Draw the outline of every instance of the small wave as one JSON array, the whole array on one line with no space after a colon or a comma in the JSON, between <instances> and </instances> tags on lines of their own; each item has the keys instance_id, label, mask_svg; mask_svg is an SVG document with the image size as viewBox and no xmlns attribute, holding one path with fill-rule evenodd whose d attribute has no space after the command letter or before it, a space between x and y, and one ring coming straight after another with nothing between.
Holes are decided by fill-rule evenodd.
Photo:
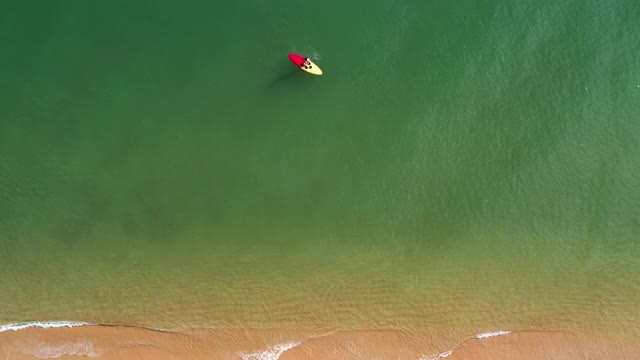
<instances>
[{"instance_id":1,"label":"small wave","mask_svg":"<svg viewBox=\"0 0 640 360\"><path fill-rule=\"evenodd\" d=\"M15 323L0 325L0 332L11 331L15 331L33 327L42 328L51 328L74 327L91 325L93 324L83 322L61 321L47 321L45 322L36 321L32 322Z\"/></svg>"},{"instance_id":2,"label":"small wave","mask_svg":"<svg viewBox=\"0 0 640 360\"><path fill-rule=\"evenodd\" d=\"M513 332L505 330L500 330L500 331L481 333L466 339L485 339L493 337L502 336L507 335ZM449 350L436 355L424 356L417 360L434 360L443 359L448 357L453 354L453 350Z\"/></svg>"},{"instance_id":3,"label":"small wave","mask_svg":"<svg viewBox=\"0 0 640 360\"><path fill-rule=\"evenodd\" d=\"M446 351L439 354L428 356L424 356L417 360L434 360L446 358L453 354L453 350L448 350L450 351Z\"/></svg>"},{"instance_id":4,"label":"small wave","mask_svg":"<svg viewBox=\"0 0 640 360\"><path fill-rule=\"evenodd\" d=\"M502 331L490 332L478 334L473 337L476 339L484 339L498 336L502 336L506 335L511 334L511 331L507 331L503 330Z\"/></svg>"},{"instance_id":5,"label":"small wave","mask_svg":"<svg viewBox=\"0 0 640 360\"><path fill-rule=\"evenodd\" d=\"M243 360L277 360L284 352L293 348L301 344L301 342L292 342L288 343L275 345L272 349L269 350L246 354L240 354Z\"/></svg>"}]
</instances>

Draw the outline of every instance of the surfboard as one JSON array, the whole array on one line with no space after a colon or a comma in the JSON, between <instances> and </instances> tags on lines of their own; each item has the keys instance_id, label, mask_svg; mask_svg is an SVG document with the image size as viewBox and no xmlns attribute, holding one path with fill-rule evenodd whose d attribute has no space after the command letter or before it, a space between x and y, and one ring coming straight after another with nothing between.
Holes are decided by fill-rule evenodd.
<instances>
[{"instance_id":1,"label":"surfboard","mask_svg":"<svg viewBox=\"0 0 640 360\"><path fill-rule=\"evenodd\" d=\"M316 75L322 75L322 70L310 59L308 59L309 65L304 65L306 57L296 54L289 54L289 59L297 66L304 71Z\"/></svg>"}]
</instances>

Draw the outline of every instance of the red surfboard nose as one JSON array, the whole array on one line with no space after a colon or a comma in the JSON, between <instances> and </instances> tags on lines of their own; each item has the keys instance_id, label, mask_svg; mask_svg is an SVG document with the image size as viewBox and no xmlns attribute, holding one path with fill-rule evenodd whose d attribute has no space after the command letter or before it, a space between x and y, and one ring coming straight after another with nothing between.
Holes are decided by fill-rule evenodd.
<instances>
[{"instance_id":1,"label":"red surfboard nose","mask_svg":"<svg viewBox=\"0 0 640 360\"><path fill-rule=\"evenodd\" d=\"M303 64L306 58L300 55L296 54L288 54L289 58L296 66L301 67Z\"/></svg>"}]
</instances>

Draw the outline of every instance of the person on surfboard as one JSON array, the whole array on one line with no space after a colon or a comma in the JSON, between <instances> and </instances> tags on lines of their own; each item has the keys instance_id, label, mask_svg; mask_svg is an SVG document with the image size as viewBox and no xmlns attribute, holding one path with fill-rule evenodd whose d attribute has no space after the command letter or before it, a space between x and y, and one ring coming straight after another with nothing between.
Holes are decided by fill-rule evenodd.
<instances>
[{"instance_id":1,"label":"person on surfboard","mask_svg":"<svg viewBox=\"0 0 640 360\"><path fill-rule=\"evenodd\" d=\"M297 67L303 70L308 73L315 75L322 75L322 70L318 66L318 65L314 63L312 59L308 57L296 54L289 54L288 56L290 61Z\"/></svg>"}]
</instances>

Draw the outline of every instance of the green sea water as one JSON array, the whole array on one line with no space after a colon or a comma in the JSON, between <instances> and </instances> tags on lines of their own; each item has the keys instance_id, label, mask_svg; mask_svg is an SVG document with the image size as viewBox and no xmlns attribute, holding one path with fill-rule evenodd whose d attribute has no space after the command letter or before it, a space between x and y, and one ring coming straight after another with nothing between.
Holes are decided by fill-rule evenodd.
<instances>
[{"instance_id":1,"label":"green sea water","mask_svg":"<svg viewBox=\"0 0 640 360\"><path fill-rule=\"evenodd\" d=\"M10 1L0 15L0 323L69 320L158 327L361 328L422 327L464 332L509 329L593 329L640 336L640 4L635 0L491 1L372 0L366 3L328 0L317 4L277 0L167 2L145 1ZM286 57L290 52L311 56L325 73L317 78L295 68Z\"/></svg>"}]
</instances>

